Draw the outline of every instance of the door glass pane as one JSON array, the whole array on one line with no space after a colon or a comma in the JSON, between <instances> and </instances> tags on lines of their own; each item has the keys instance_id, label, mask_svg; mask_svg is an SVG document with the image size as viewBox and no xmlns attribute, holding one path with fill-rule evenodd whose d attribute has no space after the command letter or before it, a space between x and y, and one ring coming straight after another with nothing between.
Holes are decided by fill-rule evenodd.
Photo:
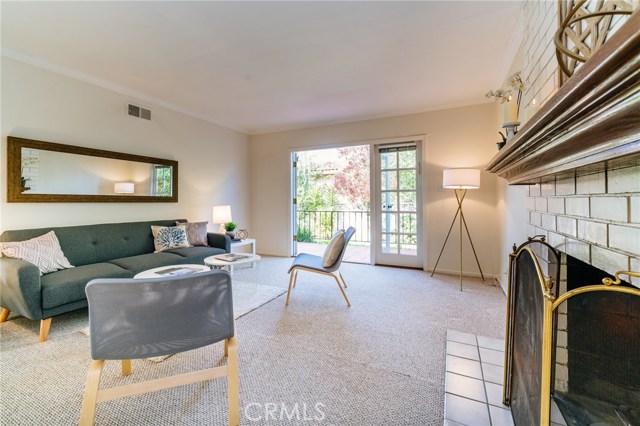
<instances>
[{"instance_id":1,"label":"door glass pane","mask_svg":"<svg viewBox=\"0 0 640 426\"><path fill-rule=\"evenodd\" d=\"M415 147L414 149L402 151L399 152L399 168L416 168L416 152Z\"/></svg>"},{"instance_id":2,"label":"door glass pane","mask_svg":"<svg viewBox=\"0 0 640 426\"><path fill-rule=\"evenodd\" d=\"M398 253L397 234L387 234L383 233L381 237L382 249L382 253Z\"/></svg>"},{"instance_id":3,"label":"door glass pane","mask_svg":"<svg viewBox=\"0 0 640 426\"><path fill-rule=\"evenodd\" d=\"M400 238L400 254L411 255L417 255L417 240L416 235L402 235L398 238Z\"/></svg>"},{"instance_id":4,"label":"door glass pane","mask_svg":"<svg viewBox=\"0 0 640 426\"><path fill-rule=\"evenodd\" d=\"M387 169L393 169L397 168L397 153L394 149L393 151L381 151L380 156L380 165L382 170Z\"/></svg>"},{"instance_id":5,"label":"door glass pane","mask_svg":"<svg viewBox=\"0 0 640 426\"><path fill-rule=\"evenodd\" d=\"M400 178L400 190L410 190L416 188L416 170L402 170L399 172Z\"/></svg>"},{"instance_id":6,"label":"door glass pane","mask_svg":"<svg viewBox=\"0 0 640 426\"><path fill-rule=\"evenodd\" d=\"M398 201L397 192L382 192L381 196L382 206L382 211L398 211Z\"/></svg>"},{"instance_id":7,"label":"door glass pane","mask_svg":"<svg viewBox=\"0 0 640 426\"><path fill-rule=\"evenodd\" d=\"M416 212L416 194L415 190L410 192L400 192L400 211Z\"/></svg>"},{"instance_id":8,"label":"door glass pane","mask_svg":"<svg viewBox=\"0 0 640 426\"><path fill-rule=\"evenodd\" d=\"M391 213L383 213L382 215L382 219L381 226L382 232L397 232L397 214Z\"/></svg>"},{"instance_id":9,"label":"door glass pane","mask_svg":"<svg viewBox=\"0 0 640 426\"><path fill-rule=\"evenodd\" d=\"M400 232L410 234L416 234L417 230L417 214L400 214Z\"/></svg>"},{"instance_id":10,"label":"door glass pane","mask_svg":"<svg viewBox=\"0 0 640 426\"><path fill-rule=\"evenodd\" d=\"M383 191L388 190L397 190L397 170L391 170L389 171L381 171L381 188Z\"/></svg>"}]
</instances>

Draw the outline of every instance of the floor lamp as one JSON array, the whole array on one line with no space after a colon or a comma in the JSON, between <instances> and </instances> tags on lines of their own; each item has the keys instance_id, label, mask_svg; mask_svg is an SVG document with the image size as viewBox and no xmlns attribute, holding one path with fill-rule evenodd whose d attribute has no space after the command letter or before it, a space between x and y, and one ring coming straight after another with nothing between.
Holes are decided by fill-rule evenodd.
<instances>
[{"instance_id":1,"label":"floor lamp","mask_svg":"<svg viewBox=\"0 0 640 426\"><path fill-rule=\"evenodd\" d=\"M460 291L462 291L462 235L463 224L470 242L483 282L484 277L463 213L462 205L468 189L478 189L480 186L480 170L476 169L445 169L443 172L443 188L454 189L458 205L458 207L439 255L435 266L431 274L433 277L454 225L459 215L460 239Z\"/></svg>"}]
</instances>

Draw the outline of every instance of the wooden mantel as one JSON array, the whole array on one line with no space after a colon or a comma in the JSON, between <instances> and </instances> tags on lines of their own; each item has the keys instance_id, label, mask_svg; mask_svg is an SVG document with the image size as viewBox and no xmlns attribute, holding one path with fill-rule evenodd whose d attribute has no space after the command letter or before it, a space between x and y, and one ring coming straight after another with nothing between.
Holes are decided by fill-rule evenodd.
<instances>
[{"instance_id":1,"label":"wooden mantel","mask_svg":"<svg viewBox=\"0 0 640 426\"><path fill-rule=\"evenodd\" d=\"M558 91L541 109L490 161L486 170L504 178L511 184L538 183L541 177L570 171L587 166L602 165L611 160L623 157L630 159L640 159L640 12L635 12L627 21Z\"/></svg>"}]
</instances>

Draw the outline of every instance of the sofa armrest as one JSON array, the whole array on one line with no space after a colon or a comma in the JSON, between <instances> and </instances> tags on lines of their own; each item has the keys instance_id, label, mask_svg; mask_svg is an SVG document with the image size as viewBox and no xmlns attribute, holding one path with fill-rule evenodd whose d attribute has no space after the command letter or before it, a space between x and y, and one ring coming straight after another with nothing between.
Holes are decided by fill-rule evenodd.
<instances>
[{"instance_id":1,"label":"sofa armrest","mask_svg":"<svg viewBox=\"0 0 640 426\"><path fill-rule=\"evenodd\" d=\"M40 276L40 272L37 266L25 260L5 257L0 257L0 306L14 312L33 320L38 320L43 319L42 308L42 297Z\"/></svg>"},{"instance_id":2,"label":"sofa armrest","mask_svg":"<svg viewBox=\"0 0 640 426\"><path fill-rule=\"evenodd\" d=\"M230 253L231 249L231 238L225 234L213 233L208 233L207 238L209 246L224 249L226 253Z\"/></svg>"}]
</instances>

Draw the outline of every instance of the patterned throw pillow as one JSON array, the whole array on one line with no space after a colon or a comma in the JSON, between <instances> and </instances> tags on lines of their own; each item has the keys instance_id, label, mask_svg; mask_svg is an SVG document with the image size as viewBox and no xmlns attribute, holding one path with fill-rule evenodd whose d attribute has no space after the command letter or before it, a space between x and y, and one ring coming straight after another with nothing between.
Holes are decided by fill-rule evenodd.
<instances>
[{"instance_id":1,"label":"patterned throw pillow","mask_svg":"<svg viewBox=\"0 0 640 426\"><path fill-rule=\"evenodd\" d=\"M0 250L4 256L22 259L31 262L39 268L41 275L59 270L73 267L65 256L62 250L58 239L53 230L46 234L29 240L18 242L8 242L0 243Z\"/></svg>"},{"instance_id":2,"label":"patterned throw pillow","mask_svg":"<svg viewBox=\"0 0 640 426\"><path fill-rule=\"evenodd\" d=\"M152 231L154 238L155 252L160 252L165 250L183 247L189 247L186 232L186 225L179 225L175 227L151 226Z\"/></svg>"},{"instance_id":3,"label":"patterned throw pillow","mask_svg":"<svg viewBox=\"0 0 640 426\"><path fill-rule=\"evenodd\" d=\"M176 225L186 225L186 232L189 245L194 246L208 246L207 233L207 228L208 222L188 222L190 223L176 221Z\"/></svg>"},{"instance_id":4,"label":"patterned throw pillow","mask_svg":"<svg viewBox=\"0 0 640 426\"><path fill-rule=\"evenodd\" d=\"M332 238L324 252L323 261L323 266L326 268L333 266L337 260L344 246L345 242L345 234L344 230L336 232Z\"/></svg>"}]
</instances>

